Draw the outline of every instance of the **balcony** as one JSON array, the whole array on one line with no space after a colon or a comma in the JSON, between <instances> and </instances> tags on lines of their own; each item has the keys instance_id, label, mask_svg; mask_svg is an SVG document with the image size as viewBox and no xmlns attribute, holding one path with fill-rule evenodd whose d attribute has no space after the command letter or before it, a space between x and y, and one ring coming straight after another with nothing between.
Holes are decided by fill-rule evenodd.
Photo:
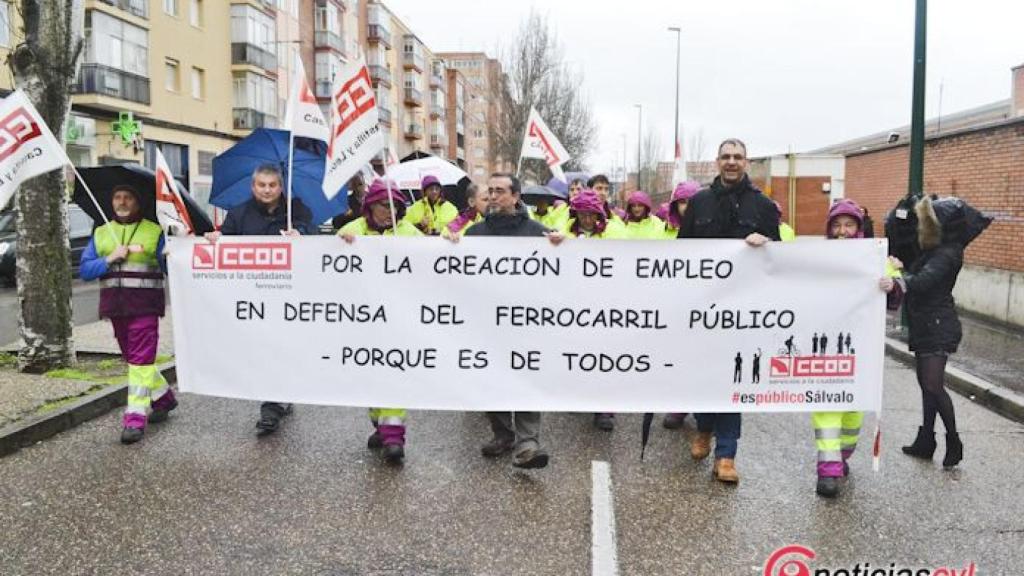
<instances>
[{"instance_id":1,"label":"balcony","mask_svg":"<svg viewBox=\"0 0 1024 576\"><path fill-rule=\"evenodd\" d=\"M444 79L442 75L437 74L437 71L434 71L431 75L429 81L431 88L440 89L444 88Z\"/></svg>"},{"instance_id":2,"label":"balcony","mask_svg":"<svg viewBox=\"0 0 1024 576\"><path fill-rule=\"evenodd\" d=\"M274 128L277 124L275 116L260 112L256 110L248 108L233 108L233 125L235 130L253 130L259 128Z\"/></svg>"},{"instance_id":3,"label":"balcony","mask_svg":"<svg viewBox=\"0 0 1024 576\"><path fill-rule=\"evenodd\" d=\"M457 118L456 123L456 133L459 134L465 134L465 126L463 121L461 118Z\"/></svg>"},{"instance_id":4,"label":"balcony","mask_svg":"<svg viewBox=\"0 0 1024 576\"><path fill-rule=\"evenodd\" d=\"M379 65L368 65L368 71L372 81L373 87L382 86L389 88L392 86L391 81L391 76L390 72L386 67Z\"/></svg>"},{"instance_id":5,"label":"balcony","mask_svg":"<svg viewBox=\"0 0 1024 576\"><path fill-rule=\"evenodd\" d=\"M464 148L460 146L456 146L456 158L461 160L465 160L466 157Z\"/></svg>"},{"instance_id":6,"label":"balcony","mask_svg":"<svg viewBox=\"0 0 1024 576\"><path fill-rule=\"evenodd\" d=\"M408 70L410 69L415 70L418 72L422 72L425 65L424 57L419 52L403 52L403 60L404 68Z\"/></svg>"},{"instance_id":7,"label":"balcony","mask_svg":"<svg viewBox=\"0 0 1024 576\"><path fill-rule=\"evenodd\" d=\"M99 64L87 63L81 66L76 82L72 85L71 92L77 94L96 94L148 105L150 104L150 82L148 78Z\"/></svg>"},{"instance_id":8,"label":"balcony","mask_svg":"<svg viewBox=\"0 0 1024 576\"><path fill-rule=\"evenodd\" d=\"M444 107L439 104L433 101L430 106L430 114L431 118L438 119L443 119L445 115Z\"/></svg>"},{"instance_id":9,"label":"balcony","mask_svg":"<svg viewBox=\"0 0 1024 576\"><path fill-rule=\"evenodd\" d=\"M367 41L370 43L380 44L389 49L391 48L391 34L390 30L386 25L370 23L368 27Z\"/></svg>"},{"instance_id":10,"label":"balcony","mask_svg":"<svg viewBox=\"0 0 1024 576\"><path fill-rule=\"evenodd\" d=\"M342 11L347 11L349 8L348 4L346 0L316 0L316 7L323 7L329 4L333 4L339 7Z\"/></svg>"},{"instance_id":11,"label":"balcony","mask_svg":"<svg viewBox=\"0 0 1024 576\"><path fill-rule=\"evenodd\" d=\"M446 147L448 143L446 135L442 134L431 134L430 140L430 144L431 148L442 149Z\"/></svg>"},{"instance_id":12,"label":"balcony","mask_svg":"<svg viewBox=\"0 0 1024 576\"><path fill-rule=\"evenodd\" d=\"M232 64L243 65L251 65L264 70L269 71L276 72L277 68L277 60L276 55L254 45L247 43L232 43Z\"/></svg>"},{"instance_id":13,"label":"balcony","mask_svg":"<svg viewBox=\"0 0 1024 576\"><path fill-rule=\"evenodd\" d=\"M148 0L99 0L103 3L123 10L133 15L144 19L148 19Z\"/></svg>"},{"instance_id":14,"label":"balcony","mask_svg":"<svg viewBox=\"0 0 1024 576\"><path fill-rule=\"evenodd\" d=\"M344 42L341 36L333 32L321 30L317 30L314 35L314 45L315 49L330 49L340 54L344 54Z\"/></svg>"},{"instance_id":15,"label":"balcony","mask_svg":"<svg viewBox=\"0 0 1024 576\"><path fill-rule=\"evenodd\" d=\"M404 90L404 103L413 107L420 107L423 103L422 91L412 87L406 86Z\"/></svg>"},{"instance_id":16,"label":"balcony","mask_svg":"<svg viewBox=\"0 0 1024 576\"><path fill-rule=\"evenodd\" d=\"M378 106L379 124L391 126L392 122L392 115L390 109L385 107Z\"/></svg>"},{"instance_id":17,"label":"balcony","mask_svg":"<svg viewBox=\"0 0 1024 576\"><path fill-rule=\"evenodd\" d=\"M410 123L405 126L404 134L406 139L411 140L419 140L423 138L423 128L421 124L417 123Z\"/></svg>"}]
</instances>

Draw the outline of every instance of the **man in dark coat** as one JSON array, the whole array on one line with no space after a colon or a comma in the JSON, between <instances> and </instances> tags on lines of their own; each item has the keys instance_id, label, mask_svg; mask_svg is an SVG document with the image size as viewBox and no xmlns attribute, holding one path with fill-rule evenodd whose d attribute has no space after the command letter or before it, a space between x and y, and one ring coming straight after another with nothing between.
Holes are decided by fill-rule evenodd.
<instances>
[{"instance_id":1,"label":"man in dark coat","mask_svg":"<svg viewBox=\"0 0 1024 576\"><path fill-rule=\"evenodd\" d=\"M489 207L484 220L471 226L465 233L466 237L479 236L547 236L556 245L563 239L561 233L551 231L531 218L525 204L521 200L521 184L516 176L506 173L495 173L489 178L488 185ZM525 469L546 467L550 457L539 441L541 412L487 412L494 438L481 448L482 455L489 457L496 457L513 451L513 466ZM459 241L455 235L451 240Z\"/></svg>"},{"instance_id":2,"label":"man in dark coat","mask_svg":"<svg viewBox=\"0 0 1024 576\"><path fill-rule=\"evenodd\" d=\"M292 200L292 228L288 229L287 208L283 193L283 180L281 172L275 165L266 164L257 167L253 174L251 188L253 198L229 210L228 214L219 231L207 233L204 237L211 242L216 242L223 235L272 235L297 236L313 233L311 212L298 198ZM291 411L291 405L273 402L265 402L261 404L260 418L256 424L258 437L276 432L282 418Z\"/></svg>"},{"instance_id":3,"label":"man in dark coat","mask_svg":"<svg viewBox=\"0 0 1024 576\"><path fill-rule=\"evenodd\" d=\"M720 172L709 188L701 190L690 201L681 221L678 238L708 238L743 239L749 246L760 247L771 241L779 241L779 214L774 203L752 184L746 172L748 166L746 145L738 139L727 139L719 145L717 163ZM691 454L697 461L709 456L712 434L716 438L713 474L718 481L735 484L739 479L734 462L741 430L741 417L739 413L720 413L716 414L696 414L698 433L691 445Z\"/></svg>"}]
</instances>

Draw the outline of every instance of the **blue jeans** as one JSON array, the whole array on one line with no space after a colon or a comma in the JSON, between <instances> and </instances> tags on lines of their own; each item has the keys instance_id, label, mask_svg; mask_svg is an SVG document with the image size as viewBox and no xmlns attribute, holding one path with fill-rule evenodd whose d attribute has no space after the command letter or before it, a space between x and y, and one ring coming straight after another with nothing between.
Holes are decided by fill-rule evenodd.
<instances>
[{"instance_id":1,"label":"blue jeans","mask_svg":"<svg viewBox=\"0 0 1024 576\"><path fill-rule=\"evenodd\" d=\"M713 413L711 414L695 414L698 430L702 432L713 432L716 439L715 448L715 458L735 458L738 447L738 440L741 435L741 413Z\"/></svg>"}]
</instances>

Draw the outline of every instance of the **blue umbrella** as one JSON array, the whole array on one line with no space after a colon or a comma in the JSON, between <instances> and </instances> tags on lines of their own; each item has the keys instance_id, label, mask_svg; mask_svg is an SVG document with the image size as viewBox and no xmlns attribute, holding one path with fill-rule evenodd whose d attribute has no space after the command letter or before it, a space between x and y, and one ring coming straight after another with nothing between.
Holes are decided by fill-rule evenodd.
<instances>
[{"instance_id":1,"label":"blue umbrella","mask_svg":"<svg viewBox=\"0 0 1024 576\"><path fill-rule=\"evenodd\" d=\"M209 203L224 209L230 209L251 199L251 179L253 171L261 164L272 164L278 166L284 176L284 190L287 191L288 179L292 176L288 171L289 131L269 129L258 129L213 160L213 181ZM347 185L332 200L327 200L321 188L324 177L326 150L322 142L299 137L295 139L295 149L293 153L294 178L292 192L312 213L314 226L346 211L348 207Z\"/></svg>"}]
</instances>

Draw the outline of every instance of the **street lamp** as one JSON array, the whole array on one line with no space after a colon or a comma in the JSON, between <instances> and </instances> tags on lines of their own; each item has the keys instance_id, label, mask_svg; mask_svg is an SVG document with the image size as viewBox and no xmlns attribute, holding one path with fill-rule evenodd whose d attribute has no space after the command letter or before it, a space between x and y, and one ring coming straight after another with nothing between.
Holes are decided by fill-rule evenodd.
<instances>
[{"instance_id":1,"label":"street lamp","mask_svg":"<svg viewBox=\"0 0 1024 576\"><path fill-rule=\"evenodd\" d=\"M680 148L681 146L679 138L679 102L680 80L680 53L681 31L680 27L669 27L668 30L676 33L677 39L676 77L675 112L675 123L674 127L675 131L674 147L674 152L676 160L680 160L681 152Z\"/></svg>"},{"instance_id":2,"label":"street lamp","mask_svg":"<svg viewBox=\"0 0 1024 576\"><path fill-rule=\"evenodd\" d=\"M623 154L622 171L622 182L619 190L620 194L625 188L627 180L627 136L625 132L621 133L623 146L622 149Z\"/></svg>"},{"instance_id":3,"label":"street lamp","mask_svg":"<svg viewBox=\"0 0 1024 576\"><path fill-rule=\"evenodd\" d=\"M641 164L642 128L642 104L636 104L634 105L638 110L638 149L637 168L638 166L637 175L637 190L642 190L641 181Z\"/></svg>"}]
</instances>

